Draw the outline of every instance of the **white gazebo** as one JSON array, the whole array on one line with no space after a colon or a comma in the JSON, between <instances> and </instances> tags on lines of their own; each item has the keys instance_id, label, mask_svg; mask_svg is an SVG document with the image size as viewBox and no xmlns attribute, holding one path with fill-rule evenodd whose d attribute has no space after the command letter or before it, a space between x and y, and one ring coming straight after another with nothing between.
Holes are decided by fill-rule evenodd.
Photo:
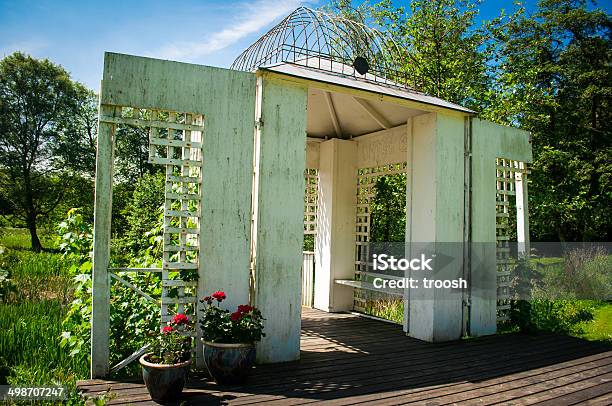
<instances>
[{"instance_id":1,"label":"white gazebo","mask_svg":"<svg viewBox=\"0 0 612 406\"><path fill-rule=\"evenodd\" d=\"M92 377L108 375L110 280L122 280L121 272L160 272L164 291L159 300L162 322L178 311L197 314L197 298L220 288L229 294L228 306L251 302L260 308L266 318L266 337L258 346L258 362L282 362L300 358L300 321L303 279L313 283L313 289L304 289L314 307L328 312L359 311L358 292L373 288L368 284L370 269L360 250L368 245L371 230L368 206L377 177L400 173L406 174L406 243L451 244L462 247L461 255L445 266L445 273L463 276L469 283L468 289L407 289L403 292L405 333L413 337L434 342L495 333L497 319L507 308L504 274L499 268L507 254L509 206L516 207L518 241L525 252L528 242L526 166L532 159L529 133L478 119L476 113L462 106L412 90L419 80L406 80L390 66L397 55L382 34L359 23L300 7L238 57L231 70L113 53L106 53L101 90L95 204L92 345ZM166 167L163 267L159 269L111 269L110 261L114 129L122 125L145 127L150 133L150 162ZM314 266L314 278L302 277L304 232L315 235ZM180 274L195 269L199 276L197 282L182 281Z\"/></svg>"}]
</instances>

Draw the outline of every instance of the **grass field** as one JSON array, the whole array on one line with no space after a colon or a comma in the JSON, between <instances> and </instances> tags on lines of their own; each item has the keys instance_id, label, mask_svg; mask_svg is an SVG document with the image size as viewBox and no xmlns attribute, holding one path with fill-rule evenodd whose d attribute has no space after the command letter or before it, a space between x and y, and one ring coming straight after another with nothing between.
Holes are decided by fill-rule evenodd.
<instances>
[{"instance_id":1,"label":"grass field","mask_svg":"<svg viewBox=\"0 0 612 406\"><path fill-rule=\"evenodd\" d=\"M4 248L20 250L29 249L31 245L30 235L27 229L19 228L0 228L0 246L4 247ZM54 240L55 236L47 230L41 229L38 234L42 244L45 249L51 249L56 248L54 245Z\"/></svg>"},{"instance_id":2,"label":"grass field","mask_svg":"<svg viewBox=\"0 0 612 406\"><path fill-rule=\"evenodd\" d=\"M66 314L66 307L72 299L72 279L68 272L73 263L63 258L61 254L52 252L35 253L30 251L30 239L26 230L12 229L3 229L0 235L0 268L9 272L12 289L4 295L4 303L0 304L0 378L0 384L23 385L62 385L68 387L72 392L71 403L80 403L75 391L76 380L88 377L87 360L83 357L70 357L67 349L60 347L60 336L62 332L62 321ZM42 240L45 249L54 248L52 238L47 237Z\"/></svg>"}]
</instances>

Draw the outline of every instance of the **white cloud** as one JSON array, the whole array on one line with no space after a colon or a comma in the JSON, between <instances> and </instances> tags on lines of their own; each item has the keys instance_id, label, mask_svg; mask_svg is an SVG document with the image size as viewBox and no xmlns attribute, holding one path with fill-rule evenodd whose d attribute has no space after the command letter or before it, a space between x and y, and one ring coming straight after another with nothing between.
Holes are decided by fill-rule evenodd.
<instances>
[{"instance_id":1,"label":"white cloud","mask_svg":"<svg viewBox=\"0 0 612 406\"><path fill-rule=\"evenodd\" d=\"M243 38L264 28L279 18L283 17L305 2L304 0L288 0L284 1L274 0L258 0L254 2L244 3L239 6L242 11L234 18L229 20L228 27L209 35L207 39L200 41L189 41L175 42L164 46L152 55L159 58L175 60L186 60L190 61L215 52L234 44Z\"/></svg>"}]
</instances>

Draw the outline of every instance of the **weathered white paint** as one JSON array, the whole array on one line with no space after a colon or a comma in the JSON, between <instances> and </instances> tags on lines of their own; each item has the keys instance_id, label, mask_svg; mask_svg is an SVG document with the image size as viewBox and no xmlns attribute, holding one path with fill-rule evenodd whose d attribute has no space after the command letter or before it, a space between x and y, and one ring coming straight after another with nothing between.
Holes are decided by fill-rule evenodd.
<instances>
[{"instance_id":1,"label":"weathered white paint","mask_svg":"<svg viewBox=\"0 0 612 406\"><path fill-rule=\"evenodd\" d=\"M112 207L112 187L113 181L114 139L115 125L99 122L97 144L94 214L93 255L93 278L91 348L91 363L90 372L91 378L98 378L106 376L109 370L109 340L110 318L110 278L108 272L110 260L111 227ZM116 109L112 107L100 105L100 115L113 116ZM105 84L103 80L101 94L105 93Z\"/></svg>"},{"instance_id":2,"label":"weathered white paint","mask_svg":"<svg viewBox=\"0 0 612 406\"><path fill-rule=\"evenodd\" d=\"M390 129L391 125L388 120L365 100L357 97L353 97L354 100L378 125L384 129Z\"/></svg>"},{"instance_id":3,"label":"weathered white paint","mask_svg":"<svg viewBox=\"0 0 612 406\"><path fill-rule=\"evenodd\" d=\"M320 141L308 141L306 144L306 168L313 169L319 169L319 147Z\"/></svg>"},{"instance_id":4,"label":"weathered white paint","mask_svg":"<svg viewBox=\"0 0 612 406\"><path fill-rule=\"evenodd\" d=\"M527 256L530 251L529 217L528 200L528 190L527 173L516 172L515 175L516 200L517 234L518 252L520 256Z\"/></svg>"},{"instance_id":5,"label":"weathered white paint","mask_svg":"<svg viewBox=\"0 0 612 406\"><path fill-rule=\"evenodd\" d=\"M335 133L336 136L340 138L342 137L342 131L337 115L333 100L330 92L324 92L324 96L328 109Z\"/></svg>"},{"instance_id":6,"label":"weathered white paint","mask_svg":"<svg viewBox=\"0 0 612 406\"><path fill-rule=\"evenodd\" d=\"M476 336L492 334L496 333L497 319L496 315L497 305L497 283L495 250L496 232L496 163L495 159L499 157L525 162L532 162L532 155L530 137L528 132L473 118L472 123L472 173L471 234L472 238L471 253L471 277L470 334Z\"/></svg>"},{"instance_id":7,"label":"weathered white paint","mask_svg":"<svg viewBox=\"0 0 612 406\"><path fill-rule=\"evenodd\" d=\"M266 336L257 346L257 358L259 362L281 362L299 359L301 315L301 278L303 234L304 185L307 88L282 81L268 80L264 75L261 97L261 126L258 148L258 200L256 209L257 219L257 236L254 256L255 264L255 303L267 319L265 328Z\"/></svg>"},{"instance_id":8,"label":"weathered white paint","mask_svg":"<svg viewBox=\"0 0 612 406\"><path fill-rule=\"evenodd\" d=\"M253 157L253 134L255 111L255 74L168 61L110 53L105 53L105 60L101 104L147 108L204 115L203 155L202 206L201 215L200 262L198 292L199 297L216 290L225 290L229 299L223 304L230 308L249 301L249 277L252 163ZM96 291L95 297L105 295L101 289ZM105 358L108 363L107 356L102 352L96 359Z\"/></svg>"},{"instance_id":9,"label":"weathered white paint","mask_svg":"<svg viewBox=\"0 0 612 406\"><path fill-rule=\"evenodd\" d=\"M404 162L407 160L408 142L408 128L406 124L401 126L379 131L358 137L353 139L358 142L357 165L360 168L367 168Z\"/></svg>"},{"instance_id":10,"label":"weathered white paint","mask_svg":"<svg viewBox=\"0 0 612 406\"><path fill-rule=\"evenodd\" d=\"M353 279L355 255L354 239L356 204L357 159L357 142L346 140L334 139L319 143L319 201L317 215L317 232L315 248L316 265L315 270L315 308L331 312L352 310L353 295L352 289L347 286L333 283L337 279Z\"/></svg>"},{"instance_id":11,"label":"weathered white paint","mask_svg":"<svg viewBox=\"0 0 612 406\"><path fill-rule=\"evenodd\" d=\"M407 221L410 225L410 235L412 244L409 248L412 255L421 250L426 244L439 255L455 258L449 265L439 266L438 258L434 259L434 274L425 275L412 271L409 275L416 278L427 276L437 279L453 279L460 275L462 268L462 259L461 243L463 239L463 148L464 123L463 119L438 113L432 113L412 118L412 160L409 170L411 174L411 195ZM462 293L444 289L427 289L419 288L410 290L409 333L413 337L428 341L445 341L459 338L461 334Z\"/></svg>"},{"instance_id":12,"label":"weathered white paint","mask_svg":"<svg viewBox=\"0 0 612 406\"><path fill-rule=\"evenodd\" d=\"M302 277L302 306L313 307L314 301L314 252L310 252L304 251L303 254Z\"/></svg>"}]
</instances>

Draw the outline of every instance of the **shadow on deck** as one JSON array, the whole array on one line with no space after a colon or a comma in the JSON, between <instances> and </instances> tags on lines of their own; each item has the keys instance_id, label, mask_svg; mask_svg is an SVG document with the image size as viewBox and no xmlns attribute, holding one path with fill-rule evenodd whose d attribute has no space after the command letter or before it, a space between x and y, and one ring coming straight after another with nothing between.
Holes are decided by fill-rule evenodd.
<instances>
[{"instance_id":1,"label":"shadow on deck","mask_svg":"<svg viewBox=\"0 0 612 406\"><path fill-rule=\"evenodd\" d=\"M461 402L483 405L498 403L527 404L541 403L554 405L584 402L595 405L612 405L612 347L564 336L546 335L533 336L507 335L446 343L432 344L405 337L400 326L366 319L347 314L331 314L304 308L302 318L301 360L297 362L257 366L246 387L220 387L206 378L192 375L179 404L230 404L234 405L269 404L296 405L321 401L337 405L364 403L391 405L411 403L434 405ZM95 396L109 390L115 395L107 404L153 404L142 382L86 380L78 383L79 390L87 396Z\"/></svg>"}]
</instances>

